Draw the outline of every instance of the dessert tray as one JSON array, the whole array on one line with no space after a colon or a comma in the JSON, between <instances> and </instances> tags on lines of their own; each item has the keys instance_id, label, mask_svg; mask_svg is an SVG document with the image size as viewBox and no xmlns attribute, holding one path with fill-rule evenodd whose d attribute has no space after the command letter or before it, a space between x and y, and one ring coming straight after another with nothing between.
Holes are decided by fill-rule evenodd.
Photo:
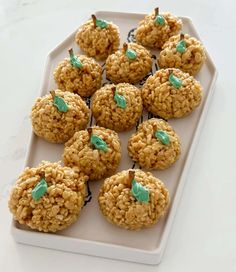
<instances>
[{"instance_id":1,"label":"dessert tray","mask_svg":"<svg viewBox=\"0 0 236 272\"><path fill-rule=\"evenodd\" d=\"M170 120L169 122L180 137L182 146L182 153L179 160L167 170L159 171L152 171L152 173L163 181L169 190L171 199L170 207L167 213L155 226L139 231L130 231L118 228L118 227L107 222L100 212L97 200L98 193L103 181L93 182L89 182L88 194L85 205L78 221L68 228L55 234L42 233L28 229L13 221L12 226L12 233L16 241L22 243L37 246L84 254L149 264L158 264L161 260L174 219L175 214L181 197L184 185L187 181L191 183L191 177L187 175L201 131L202 126L205 119L214 90L214 86L217 75L215 67L208 53L206 52L207 60L196 78L201 82L204 92L203 100L200 106L191 114L184 118ZM68 49L73 47L75 53L80 52L74 40L76 30L54 49L49 54L47 58L43 80L40 92L40 96L44 95L52 89L56 87L53 77L53 71L59 62L63 59L68 56ZM32 133L31 140L29 144L27 157L25 165L30 167L35 166L42 160L47 160L53 162L61 160L61 155L63 151L63 145L51 144L36 136ZM119 26L121 37L121 44L126 41L130 42L134 40L134 32L139 22L144 16L144 14L111 12L105 12L101 11L94 14L98 17L114 23ZM122 159L118 171L126 169L139 167L129 157L127 151L127 143L129 136L135 131L135 127L133 130L123 133L119 133L122 144ZM183 22L183 32L200 39L191 20L185 17L180 17ZM157 51L152 51L153 55L153 74L158 68L156 64ZM140 122L152 117L152 115L144 112L140 120ZM96 124L91 115L90 126ZM86 101L88 107L90 104L89 97ZM108 81L104 78L104 83Z\"/></svg>"}]
</instances>

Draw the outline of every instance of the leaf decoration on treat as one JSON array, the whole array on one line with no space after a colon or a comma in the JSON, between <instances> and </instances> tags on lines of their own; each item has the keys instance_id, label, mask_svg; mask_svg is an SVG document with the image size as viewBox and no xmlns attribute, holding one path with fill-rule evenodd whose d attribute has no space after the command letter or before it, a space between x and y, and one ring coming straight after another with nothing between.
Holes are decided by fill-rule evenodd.
<instances>
[{"instance_id":1,"label":"leaf decoration on treat","mask_svg":"<svg viewBox=\"0 0 236 272\"><path fill-rule=\"evenodd\" d=\"M182 32L180 35L180 41L177 43L176 48L177 52L182 53L184 53L186 50L186 41L184 39L184 35Z\"/></svg>"},{"instance_id":2,"label":"leaf decoration on treat","mask_svg":"<svg viewBox=\"0 0 236 272\"><path fill-rule=\"evenodd\" d=\"M155 21L154 19L155 23L155 24L163 26L164 24L165 26L165 20L164 16L160 15L159 12L159 8L157 8L159 7L155 8Z\"/></svg>"},{"instance_id":3,"label":"leaf decoration on treat","mask_svg":"<svg viewBox=\"0 0 236 272\"><path fill-rule=\"evenodd\" d=\"M178 42L176 46L176 48L177 52L182 53L184 53L186 50L186 41L184 40L182 40Z\"/></svg>"},{"instance_id":4,"label":"leaf decoration on treat","mask_svg":"<svg viewBox=\"0 0 236 272\"><path fill-rule=\"evenodd\" d=\"M171 144L170 143L170 138L169 136L165 131L161 130L157 130L155 133L155 137L160 140L162 144L167 145Z\"/></svg>"},{"instance_id":5,"label":"leaf decoration on treat","mask_svg":"<svg viewBox=\"0 0 236 272\"><path fill-rule=\"evenodd\" d=\"M70 57L70 62L72 66L76 68L81 69L83 66L80 60L74 53L72 47L69 51Z\"/></svg>"},{"instance_id":6,"label":"leaf decoration on treat","mask_svg":"<svg viewBox=\"0 0 236 272\"><path fill-rule=\"evenodd\" d=\"M171 73L169 77L169 81L173 87L177 88L178 90L182 85L182 80L177 77L172 74L174 73Z\"/></svg>"},{"instance_id":7,"label":"leaf decoration on treat","mask_svg":"<svg viewBox=\"0 0 236 272\"><path fill-rule=\"evenodd\" d=\"M99 136L92 134L90 140L91 144L95 146L96 149L101 150L105 152L109 151L108 150L107 143L100 138Z\"/></svg>"},{"instance_id":8,"label":"leaf decoration on treat","mask_svg":"<svg viewBox=\"0 0 236 272\"><path fill-rule=\"evenodd\" d=\"M44 176L43 176L34 188L31 193L33 200L38 201L47 191L48 186Z\"/></svg>"},{"instance_id":9,"label":"leaf decoration on treat","mask_svg":"<svg viewBox=\"0 0 236 272\"><path fill-rule=\"evenodd\" d=\"M147 203L149 202L150 194L148 189L144 186L139 183L134 179L132 181L132 185L131 192L133 196L134 196L136 200L142 203Z\"/></svg>"},{"instance_id":10,"label":"leaf decoration on treat","mask_svg":"<svg viewBox=\"0 0 236 272\"><path fill-rule=\"evenodd\" d=\"M102 29L107 28L108 24L108 22L104 20L100 19L97 19L96 17L96 26L101 28Z\"/></svg>"},{"instance_id":11,"label":"leaf decoration on treat","mask_svg":"<svg viewBox=\"0 0 236 272\"><path fill-rule=\"evenodd\" d=\"M155 22L157 25L161 25L161 26L165 25L165 20L163 16L161 15L157 15L155 18Z\"/></svg>"},{"instance_id":12,"label":"leaf decoration on treat","mask_svg":"<svg viewBox=\"0 0 236 272\"><path fill-rule=\"evenodd\" d=\"M131 49L128 48L125 53L125 55L129 58L127 59L134 60L137 58L137 55L135 51Z\"/></svg>"},{"instance_id":13,"label":"leaf decoration on treat","mask_svg":"<svg viewBox=\"0 0 236 272\"><path fill-rule=\"evenodd\" d=\"M67 112L69 108L67 104L64 100L64 99L56 95L54 95L53 98L53 105L56 106L59 112Z\"/></svg>"},{"instance_id":14,"label":"leaf decoration on treat","mask_svg":"<svg viewBox=\"0 0 236 272\"><path fill-rule=\"evenodd\" d=\"M115 91L114 99L116 102L117 106L123 109L125 109L127 105L126 104L126 100L124 96L120 95L116 92Z\"/></svg>"}]
</instances>

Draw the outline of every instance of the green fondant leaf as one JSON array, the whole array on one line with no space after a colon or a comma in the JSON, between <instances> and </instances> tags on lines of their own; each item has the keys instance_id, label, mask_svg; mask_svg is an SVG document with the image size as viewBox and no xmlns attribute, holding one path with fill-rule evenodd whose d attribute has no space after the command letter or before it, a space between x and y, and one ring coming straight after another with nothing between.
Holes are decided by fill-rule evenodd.
<instances>
[{"instance_id":1,"label":"green fondant leaf","mask_svg":"<svg viewBox=\"0 0 236 272\"><path fill-rule=\"evenodd\" d=\"M40 199L47 191L47 187L48 188L46 180L43 177L37 185L36 185L32 191L32 198L36 201Z\"/></svg>"},{"instance_id":2,"label":"green fondant leaf","mask_svg":"<svg viewBox=\"0 0 236 272\"><path fill-rule=\"evenodd\" d=\"M91 137L90 142L91 140L91 142L95 147L96 149L101 150L105 152L109 151L108 150L108 148L106 142L102 140L99 136L92 134Z\"/></svg>"},{"instance_id":3,"label":"green fondant leaf","mask_svg":"<svg viewBox=\"0 0 236 272\"><path fill-rule=\"evenodd\" d=\"M169 81L171 84L173 86L178 89L182 86L182 80L172 74L169 76Z\"/></svg>"},{"instance_id":4,"label":"green fondant leaf","mask_svg":"<svg viewBox=\"0 0 236 272\"><path fill-rule=\"evenodd\" d=\"M162 26L163 25L165 25L165 20L163 16L161 15L157 15L155 19L155 23Z\"/></svg>"},{"instance_id":5,"label":"green fondant leaf","mask_svg":"<svg viewBox=\"0 0 236 272\"><path fill-rule=\"evenodd\" d=\"M102 28L102 29L107 28L108 24L107 21L100 19L96 19L96 26Z\"/></svg>"},{"instance_id":6,"label":"green fondant leaf","mask_svg":"<svg viewBox=\"0 0 236 272\"><path fill-rule=\"evenodd\" d=\"M182 53L184 53L186 50L186 41L185 40L181 40L177 43L176 48L177 52Z\"/></svg>"},{"instance_id":7,"label":"green fondant leaf","mask_svg":"<svg viewBox=\"0 0 236 272\"><path fill-rule=\"evenodd\" d=\"M53 103L53 105L57 107L57 109L61 112L67 112L69 108L66 102L62 98L58 96L54 96Z\"/></svg>"},{"instance_id":8,"label":"green fondant leaf","mask_svg":"<svg viewBox=\"0 0 236 272\"><path fill-rule=\"evenodd\" d=\"M157 130L155 133L155 137L160 140L162 144L166 145L170 144L170 138L169 136L166 132L161 130Z\"/></svg>"},{"instance_id":9,"label":"green fondant leaf","mask_svg":"<svg viewBox=\"0 0 236 272\"><path fill-rule=\"evenodd\" d=\"M142 203L148 203L149 201L150 196L149 196L150 194L148 189L144 186L143 186L134 179L133 178L131 192L133 196L134 196L136 200Z\"/></svg>"},{"instance_id":10,"label":"green fondant leaf","mask_svg":"<svg viewBox=\"0 0 236 272\"><path fill-rule=\"evenodd\" d=\"M125 53L128 58L128 59L133 60L135 60L137 57L137 55L135 51L131 49L127 49Z\"/></svg>"},{"instance_id":11,"label":"green fondant leaf","mask_svg":"<svg viewBox=\"0 0 236 272\"><path fill-rule=\"evenodd\" d=\"M126 100L124 96L120 95L116 92L115 91L114 99L116 102L117 106L123 109L127 108L126 107Z\"/></svg>"},{"instance_id":12,"label":"green fondant leaf","mask_svg":"<svg viewBox=\"0 0 236 272\"><path fill-rule=\"evenodd\" d=\"M70 56L70 62L72 66L76 68L81 69L83 66L79 58L73 54Z\"/></svg>"}]
</instances>

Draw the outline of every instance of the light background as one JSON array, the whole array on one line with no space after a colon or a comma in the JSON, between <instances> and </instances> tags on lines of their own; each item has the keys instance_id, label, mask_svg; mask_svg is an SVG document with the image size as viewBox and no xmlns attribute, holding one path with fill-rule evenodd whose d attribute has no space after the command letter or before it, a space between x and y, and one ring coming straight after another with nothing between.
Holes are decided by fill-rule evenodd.
<instances>
[{"instance_id":1,"label":"light background","mask_svg":"<svg viewBox=\"0 0 236 272\"><path fill-rule=\"evenodd\" d=\"M118 1L42 0L0 0L0 92L1 96L0 117L1 130L0 137L0 271L34 272L43 271L95 271L157 271L180 272L191 271L236 271L236 181L235 160L236 143L234 136L236 132L235 118L236 114L235 61L235 43L236 19L233 15L236 5L233 0L220 1L218 0L166 1L122 0ZM33 99L37 96L47 53L60 42L94 11L105 10L149 13L157 4L164 10L168 10L178 15L191 17L196 28L214 61L219 73L214 96L189 173L187 181L162 262L159 266L149 266L61 252L16 244L9 233L10 229L11 216L7 207L7 200L9 187L22 169L26 153L26 147L30 134L29 114Z\"/></svg>"}]
</instances>

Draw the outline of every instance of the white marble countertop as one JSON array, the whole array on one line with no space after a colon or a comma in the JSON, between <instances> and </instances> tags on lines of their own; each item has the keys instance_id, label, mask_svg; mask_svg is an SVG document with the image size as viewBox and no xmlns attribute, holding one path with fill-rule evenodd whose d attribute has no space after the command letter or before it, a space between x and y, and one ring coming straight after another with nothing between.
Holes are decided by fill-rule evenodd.
<instances>
[{"instance_id":1,"label":"white marble countertop","mask_svg":"<svg viewBox=\"0 0 236 272\"><path fill-rule=\"evenodd\" d=\"M30 124L28 116L33 99L37 96L47 53L59 42L80 24L82 20L94 11L104 10L140 12L148 12L157 5L156 1L137 0L101 1L56 0L52 1L40 0L0 0L0 90L1 94L0 121L2 127L0 135L0 160L1 170L0 193L0 271L34 272L45 271L79 271L83 269L90 271L160 271L182 271L236 271L236 219L235 215L236 199L236 182L235 157L236 143L234 139L236 127L232 116L236 116L235 63L235 41L236 17L232 15L236 5L233 0L217 1L196 0L188 1L175 1L167 0L157 2L163 10L169 10L176 14L191 17L205 45L213 58L218 69L219 74L214 96L201 136L179 207L163 259L159 266L148 266L50 250L17 244L13 240L10 234L10 228L11 216L7 207L7 201L9 188L22 168L26 153L26 147L30 134Z\"/></svg>"}]
</instances>

